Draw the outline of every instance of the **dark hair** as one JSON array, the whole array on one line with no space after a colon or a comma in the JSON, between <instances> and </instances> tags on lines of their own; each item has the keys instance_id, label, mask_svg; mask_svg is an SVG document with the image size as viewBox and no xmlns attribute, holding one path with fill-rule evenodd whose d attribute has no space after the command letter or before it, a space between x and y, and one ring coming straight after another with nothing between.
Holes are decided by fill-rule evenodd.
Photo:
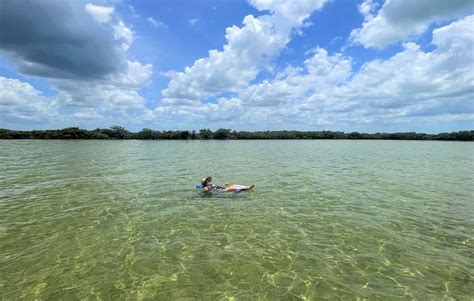
<instances>
[{"instance_id":1,"label":"dark hair","mask_svg":"<svg viewBox=\"0 0 474 301\"><path fill-rule=\"evenodd\" d=\"M210 176L209 176L205 178L203 182L202 181L203 186L207 186L208 183L212 181L212 177Z\"/></svg>"}]
</instances>

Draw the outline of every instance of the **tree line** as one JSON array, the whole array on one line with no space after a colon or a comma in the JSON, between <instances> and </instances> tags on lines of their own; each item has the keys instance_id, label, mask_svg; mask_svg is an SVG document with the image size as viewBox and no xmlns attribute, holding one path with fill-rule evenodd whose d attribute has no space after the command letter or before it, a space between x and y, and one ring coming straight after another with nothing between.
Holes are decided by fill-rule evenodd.
<instances>
[{"instance_id":1,"label":"tree line","mask_svg":"<svg viewBox=\"0 0 474 301\"><path fill-rule=\"evenodd\" d=\"M413 132L385 133L365 133L353 132L347 133L339 131L255 131L238 131L222 128L215 131L208 129L202 129L199 131L158 131L146 128L138 132L132 132L120 126L112 126L114 127L104 129L100 128L93 130L81 129L77 127L72 127L55 130L43 130L21 131L4 129L0 129L0 139L132 139L155 140L229 140L274 139L369 139L392 140L433 140L456 141L474 141L474 130L434 134L419 133Z\"/></svg>"}]
</instances>

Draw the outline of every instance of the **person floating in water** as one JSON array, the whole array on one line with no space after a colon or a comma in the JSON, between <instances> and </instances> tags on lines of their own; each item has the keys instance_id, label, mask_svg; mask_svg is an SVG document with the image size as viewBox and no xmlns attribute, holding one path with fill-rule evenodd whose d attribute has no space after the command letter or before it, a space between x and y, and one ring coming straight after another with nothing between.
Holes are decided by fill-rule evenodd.
<instances>
[{"instance_id":1,"label":"person floating in water","mask_svg":"<svg viewBox=\"0 0 474 301\"><path fill-rule=\"evenodd\" d=\"M212 178L213 177L209 176L207 177L202 179L201 182L204 191L209 191L213 190L226 191L228 192L233 191L242 191L249 190L255 187L253 186L255 185L248 186L235 184L222 186L218 185L212 183Z\"/></svg>"}]
</instances>

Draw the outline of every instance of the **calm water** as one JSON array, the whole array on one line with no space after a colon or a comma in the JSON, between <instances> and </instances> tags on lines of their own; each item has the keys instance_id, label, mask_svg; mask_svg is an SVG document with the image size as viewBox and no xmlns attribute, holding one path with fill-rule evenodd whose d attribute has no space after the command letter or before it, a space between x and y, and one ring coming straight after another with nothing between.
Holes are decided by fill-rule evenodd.
<instances>
[{"instance_id":1,"label":"calm water","mask_svg":"<svg viewBox=\"0 0 474 301\"><path fill-rule=\"evenodd\" d=\"M0 290L2 299L101 299L105 300L136 299L186 300L194 298L208 300L311 300L315 299L352 300L359 298L387 300L409 298L471 300L474 290L474 143L376 141L52 141L0 141ZM255 192L207 196L197 194L194 188L199 179L212 174L216 183L256 184Z\"/></svg>"}]
</instances>

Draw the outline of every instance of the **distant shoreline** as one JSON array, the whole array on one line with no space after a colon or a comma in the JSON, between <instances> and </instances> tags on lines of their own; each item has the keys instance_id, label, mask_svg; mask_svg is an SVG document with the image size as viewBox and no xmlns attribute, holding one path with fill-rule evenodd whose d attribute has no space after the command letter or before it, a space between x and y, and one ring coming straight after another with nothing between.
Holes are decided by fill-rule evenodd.
<instances>
[{"instance_id":1,"label":"distant shoreline","mask_svg":"<svg viewBox=\"0 0 474 301\"><path fill-rule=\"evenodd\" d=\"M347 133L339 131L256 131L252 132L246 131L235 131L228 129L219 129L215 131L207 129L203 129L199 131L157 131L149 129L144 129L138 132L131 132L122 127L116 126L106 129L87 130L73 127L55 130L42 130L20 131L5 129L0 129L0 139L44 139L57 140L76 139L99 140L321 140L325 139L338 140L408 140L455 141L474 141L474 130L470 130L446 133L431 134L411 132L383 133L365 133L353 132Z\"/></svg>"}]
</instances>

